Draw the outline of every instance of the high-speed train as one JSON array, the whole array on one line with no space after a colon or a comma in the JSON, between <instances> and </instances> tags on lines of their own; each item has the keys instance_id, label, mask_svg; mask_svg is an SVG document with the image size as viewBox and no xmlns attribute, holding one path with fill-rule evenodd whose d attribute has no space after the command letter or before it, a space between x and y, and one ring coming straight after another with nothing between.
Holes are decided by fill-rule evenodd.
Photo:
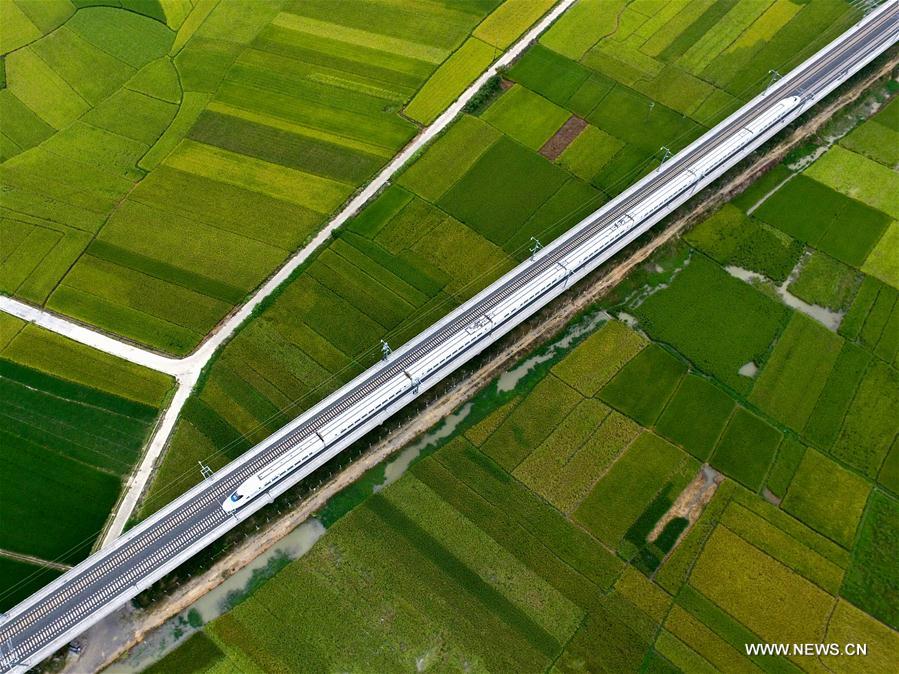
<instances>
[{"instance_id":1,"label":"high-speed train","mask_svg":"<svg viewBox=\"0 0 899 674\"><path fill-rule=\"evenodd\" d=\"M408 392L416 394L421 383L506 321L510 320L536 299L556 286L566 283L572 272L586 266L619 239L685 193L693 189L702 179L799 106L803 100L798 96L791 96L780 101L703 157L682 170L662 187L592 236L573 248L563 257L495 304L485 313L416 359L403 372L383 382L341 413L332 418L239 485L221 505L226 512L235 511L286 477L307 466L307 472L311 472L314 459ZM545 253L552 249L551 245L540 252Z\"/></svg>"}]
</instances>

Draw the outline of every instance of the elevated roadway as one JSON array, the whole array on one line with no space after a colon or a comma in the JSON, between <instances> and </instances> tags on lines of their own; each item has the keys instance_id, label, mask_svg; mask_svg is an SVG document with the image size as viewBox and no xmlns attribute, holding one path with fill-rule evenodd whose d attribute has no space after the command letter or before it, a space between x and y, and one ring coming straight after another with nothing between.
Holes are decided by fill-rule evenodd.
<instances>
[{"instance_id":1,"label":"elevated roadway","mask_svg":"<svg viewBox=\"0 0 899 674\"><path fill-rule=\"evenodd\" d=\"M535 255L393 353L386 362L379 363L173 502L12 609L0 622L0 672L23 672L130 599L276 497L463 364L615 254L892 45L899 36L899 0L890 0L668 161ZM229 516L220 506L239 484L349 410L366 408L373 393L429 355L441 350L474 325L483 326L483 318L586 246L595 251L577 268L568 270L563 282L527 295L527 302L414 385L404 394L374 412L266 492ZM675 192L674 185L690 167L715 164L684 192ZM748 128L766 128L721 163L714 162ZM800 100L770 127L763 123L785 99ZM647 217L621 225L630 213L648 213ZM665 207L650 211L646 204L658 203L665 194Z\"/></svg>"}]
</instances>

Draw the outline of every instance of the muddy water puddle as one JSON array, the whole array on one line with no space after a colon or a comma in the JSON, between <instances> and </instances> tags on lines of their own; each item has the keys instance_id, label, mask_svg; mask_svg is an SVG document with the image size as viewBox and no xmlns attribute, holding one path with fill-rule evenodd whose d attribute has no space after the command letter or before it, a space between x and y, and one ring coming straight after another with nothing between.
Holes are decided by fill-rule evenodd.
<instances>
[{"instance_id":1,"label":"muddy water puddle","mask_svg":"<svg viewBox=\"0 0 899 674\"><path fill-rule=\"evenodd\" d=\"M836 332L845 314L844 312L834 311L821 306L807 303L786 290L796 277L802 261L800 260L796 268L782 284L777 286L763 275L749 270L734 266L728 266L724 269L732 276L752 285L759 285L773 289L784 304L814 319L832 331Z\"/></svg>"},{"instance_id":2,"label":"muddy water puddle","mask_svg":"<svg viewBox=\"0 0 899 674\"><path fill-rule=\"evenodd\" d=\"M406 471L415 459L419 457L424 450L436 445L442 440L452 435L459 426L470 414L473 404L469 402L445 418L443 422L435 429L425 434L405 449L394 459L386 464L384 470L384 481L374 486L373 491L378 492L400 478Z\"/></svg>"},{"instance_id":3,"label":"muddy water puddle","mask_svg":"<svg viewBox=\"0 0 899 674\"><path fill-rule=\"evenodd\" d=\"M190 607L172 618L148 635L145 640L133 648L121 659L103 670L104 674L135 674L144 670L173 650L206 623L220 616L230 608L238 597L242 596L263 577L268 576L288 563L303 556L325 532L324 526L317 520L313 518L300 525L270 549L207 593Z\"/></svg>"},{"instance_id":4,"label":"muddy water puddle","mask_svg":"<svg viewBox=\"0 0 899 674\"><path fill-rule=\"evenodd\" d=\"M309 519L265 553L152 632L122 658L103 670L104 674L137 674L162 658L209 622L226 612L236 600L257 586L261 577L269 576L290 562L303 556L325 532L325 528L317 519ZM613 317L606 312L598 311L585 316L537 355L527 358L501 374L494 384L498 392L510 392L538 365L552 359ZM473 404L469 401L447 417L436 427L422 436L384 465L384 480L371 488L376 493L399 479L422 454L454 434L472 412ZM119 615L110 616L109 625L99 624L91 639L100 663L99 652L114 641L113 634L124 629L132 611L126 611ZM74 671L96 671L88 662L95 656L87 650L76 662L82 667Z\"/></svg>"},{"instance_id":5,"label":"muddy water puddle","mask_svg":"<svg viewBox=\"0 0 899 674\"><path fill-rule=\"evenodd\" d=\"M562 337L549 345L540 353L522 361L499 376L496 386L499 393L513 391L523 378L532 371L540 364L552 360L558 353L571 347L577 339L591 332L603 323L613 318L606 312L598 311L575 324L564 333Z\"/></svg>"}]
</instances>

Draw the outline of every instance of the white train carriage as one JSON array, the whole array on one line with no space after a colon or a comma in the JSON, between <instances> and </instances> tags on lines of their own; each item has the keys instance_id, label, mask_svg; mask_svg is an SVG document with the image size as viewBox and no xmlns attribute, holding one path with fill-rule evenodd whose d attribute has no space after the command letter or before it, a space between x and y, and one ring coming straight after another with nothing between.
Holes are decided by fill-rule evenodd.
<instances>
[{"instance_id":1,"label":"white train carriage","mask_svg":"<svg viewBox=\"0 0 899 674\"><path fill-rule=\"evenodd\" d=\"M500 324L516 314L549 288L566 279L570 273L570 269L557 264L551 266L544 270L529 282L506 297L489 310L487 314L494 324Z\"/></svg>"},{"instance_id":2,"label":"white train carriage","mask_svg":"<svg viewBox=\"0 0 899 674\"><path fill-rule=\"evenodd\" d=\"M795 95L780 100L778 103L769 110L759 116L744 127L755 135L757 135L767 130L775 123L794 110L801 104L802 100L800 96Z\"/></svg>"},{"instance_id":3,"label":"white train carriage","mask_svg":"<svg viewBox=\"0 0 899 674\"><path fill-rule=\"evenodd\" d=\"M231 512L239 508L310 460L324 449L325 443L316 433L305 438L296 446L270 463L266 467L243 482L236 489L223 503L222 507L225 512Z\"/></svg>"},{"instance_id":4,"label":"white train carriage","mask_svg":"<svg viewBox=\"0 0 899 674\"><path fill-rule=\"evenodd\" d=\"M408 392L417 395L421 382L461 355L493 329L511 319L538 297L560 283L565 283L574 272L582 268L624 234L676 201L679 197L801 104L802 99L797 95L784 99L681 172L648 198L643 200L602 230L499 302L486 313L462 328L420 357L405 370L372 390L359 401L333 418L241 484L221 505L227 513L236 510L284 478L307 465L303 478L321 462L315 459L325 454L337 443L378 414L382 414L399 398ZM537 256L542 257L552 249L544 248Z\"/></svg>"},{"instance_id":5,"label":"white train carriage","mask_svg":"<svg viewBox=\"0 0 899 674\"><path fill-rule=\"evenodd\" d=\"M426 354L417 359L416 363L408 370L417 387L422 380L433 375L461 354L468 352L471 347L492 332L497 323L491 311L475 319L446 339ZM479 352L481 348L477 348L473 353Z\"/></svg>"},{"instance_id":6,"label":"white train carriage","mask_svg":"<svg viewBox=\"0 0 899 674\"><path fill-rule=\"evenodd\" d=\"M222 507L225 512L231 512L241 507L258 495L312 461L328 447L382 409L387 407L391 402L410 389L410 380L402 374L392 378L372 391L364 400L343 412L308 436L302 439L299 443L240 484L234 492L223 502Z\"/></svg>"},{"instance_id":7,"label":"white train carriage","mask_svg":"<svg viewBox=\"0 0 899 674\"><path fill-rule=\"evenodd\" d=\"M364 398L345 410L316 430L327 446L331 446L335 443L382 410L399 397L410 389L410 379L402 373L392 377L367 394Z\"/></svg>"}]
</instances>

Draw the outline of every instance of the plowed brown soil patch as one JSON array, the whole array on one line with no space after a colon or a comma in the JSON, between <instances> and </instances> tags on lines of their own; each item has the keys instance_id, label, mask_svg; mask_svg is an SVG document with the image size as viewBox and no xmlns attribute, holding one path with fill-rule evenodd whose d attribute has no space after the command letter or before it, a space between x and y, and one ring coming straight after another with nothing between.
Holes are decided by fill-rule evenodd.
<instances>
[{"instance_id":1,"label":"plowed brown soil patch","mask_svg":"<svg viewBox=\"0 0 899 674\"><path fill-rule=\"evenodd\" d=\"M540 149L539 153L551 160L555 160L581 132L588 125L585 120L576 116L572 116L561 127Z\"/></svg>"}]
</instances>

